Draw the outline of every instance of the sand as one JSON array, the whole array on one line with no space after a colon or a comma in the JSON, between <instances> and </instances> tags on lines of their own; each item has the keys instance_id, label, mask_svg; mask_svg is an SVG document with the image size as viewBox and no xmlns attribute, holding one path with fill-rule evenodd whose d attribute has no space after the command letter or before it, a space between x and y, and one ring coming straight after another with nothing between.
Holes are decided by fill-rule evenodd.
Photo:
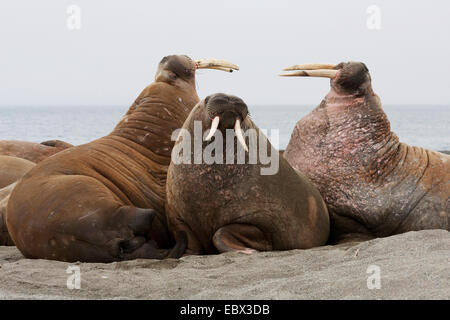
<instances>
[{"instance_id":1,"label":"sand","mask_svg":"<svg viewBox=\"0 0 450 320\"><path fill-rule=\"evenodd\" d=\"M66 263L53 261L25 259L15 247L0 247L0 299L450 299L450 232L443 230L426 230L363 242L321 247L312 249L274 252L263 252L250 255L230 253L207 256L189 256L176 260L136 260L106 264ZM67 266L79 266L81 273L81 289L67 289ZM367 277L374 277L373 273L367 274L369 265L374 265L380 269L380 288L367 289Z\"/></svg>"}]
</instances>

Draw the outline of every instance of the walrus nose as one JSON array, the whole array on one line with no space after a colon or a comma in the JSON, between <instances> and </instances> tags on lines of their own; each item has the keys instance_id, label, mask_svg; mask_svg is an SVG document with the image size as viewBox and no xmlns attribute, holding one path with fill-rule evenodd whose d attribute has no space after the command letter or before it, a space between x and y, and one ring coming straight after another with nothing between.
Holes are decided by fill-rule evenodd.
<instances>
[{"instance_id":1,"label":"walrus nose","mask_svg":"<svg viewBox=\"0 0 450 320\"><path fill-rule=\"evenodd\" d=\"M244 149L244 150L248 152L248 148L246 144L245 140L243 136L239 117L236 117L234 128L236 136L239 142ZM216 132L220 122L220 116L215 116L212 121L211 128L209 133L205 139L205 141L210 141Z\"/></svg>"},{"instance_id":2,"label":"walrus nose","mask_svg":"<svg viewBox=\"0 0 450 320\"><path fill-rule=\"evenodd\" d=\"M195 60L195 68L198 69L213 69L220 70L228 72L233 72L233 70L239 70L238 66L230 62L224 60L214 59L202 59L198 60Z\"/></svg>"},{"instance_id":3,"label":"walrus nose","mask_svg":"<svg viewBox=\"0 0 450 320\"><path fill-rule=\"evenodd\" d=\"M300 71L288 73L280 74L280 76L297 76L318 77L335 78L338 71L334 68L338 65L332 64L315 63L311 64L306 64L296 65L282 69L285 71L293 71L300 70Z\"/></svg>"}]
</instances>

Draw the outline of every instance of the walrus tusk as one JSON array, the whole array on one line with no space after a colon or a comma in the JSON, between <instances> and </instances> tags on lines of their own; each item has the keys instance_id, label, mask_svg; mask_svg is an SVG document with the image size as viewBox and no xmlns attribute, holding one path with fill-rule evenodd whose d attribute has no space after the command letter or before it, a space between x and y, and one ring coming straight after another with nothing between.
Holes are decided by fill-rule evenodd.
<instances>
[{"instance_id":1,"label":"walrus tusk","mask_svg":"<svg viewBox=\"0 0 450 320\"><path fill-rule=\"evenodd\" d=\"M317 63L313 63L311 64L304 64L296 65L282 69L285 71L302 70L308 70L327 69L333 69L337 66L334 64Z\"/></svg>"},{"instance_id":2,"label":"walrus tusk","mask_svg":"<svg viewBox=\"0 0 450 320\"><path fill-rule=\"evenodd\" d=\"M295 72L283 74L280 74L280 76L302 76L315 77L319 77L334 78L338 72L338 70L320 69L316 69L318 70L303 70Z\"/></svg>"},{"instance_id":3,"label":"walrus tusk","mask_svg":"<svg viewBox=\"0 0 450 320\"><path fill-rule=\"evenodd\" d=\"M195 60L195 64L197 69L213 69L225 71L230 72L233 70L239 70L238 66L234 64L224 60L212 59L201 59L199 60Z\"/></svg>"},{"instance_id":4,"label":"walrus tusk","mask_svg":"<svg viewBox=\"0 0 450 320\"><path fill-rule=\"evenodd\" d=\"M333 69L337 66L333 64L315 63L310 64L306 64L296 65L282 69L285 71L294 71L298 70L300 71L290 73L280 74L280 76L300 76L321 77L334 78L338 71Z\"/></svg>"},{"instance_id":5,"label":"walrus tusk","mask_svg":"<svg viewBox=\"0 0 450 320\"><path fill-rule=\"evenodd\" d=\"M220 71L230 72L230 73L234 71L234 70L230 68L220 67L209 67L209 69L222 70Z\"/></svg>"},{"instance_id":6,"label":"walrus tusk","mask_svg":"<svg viewBox=\"0 0 450 320\"><path fill-rule=\"evenodd\" d=\"M216 116L212 121L211 128L208 135L205 139L205 141L209 141L215 133L218 127L220 121L220 117L218 116Z\"/></svg>"},{"instance_id":7,"label":"walrus tusk","mask_svg":"<svg viewBox=\"0 0 450 320\"><path fill-rule=\"evenodd\" d=\"M236 119L235 126L235 130L237 138L240 143L244 149L248 152L248 148L245 142L245 140L242 134L242 132L240 124L240 120L238 119Z\"/></svg>"}]
</instances>

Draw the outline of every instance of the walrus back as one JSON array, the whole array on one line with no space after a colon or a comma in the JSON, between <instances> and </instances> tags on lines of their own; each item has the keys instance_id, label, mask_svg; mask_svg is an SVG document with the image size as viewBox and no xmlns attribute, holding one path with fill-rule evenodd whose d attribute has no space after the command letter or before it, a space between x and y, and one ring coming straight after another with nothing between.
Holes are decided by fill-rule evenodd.
<instances>
[{"instance_id":1,"label":"walrus back","mask_svg":"<svg viewBox=\"0 0 450 320\"><path fill-rule=\"evenodd\" d=\"M47 159L15 186L9 200L6 213L6 224L12 239L21 252L28 258L41 258L68 261L105 262L137 258L162 258L170 253L165 250L160 250L154 247L154 243L145 240L157 222L156 232L167 233L158 220L158 213L152 209L141 209L133 205L125 193L119 189L127 184L125 181L121 186L117 182L121 176L117 176L114 181L106 164L111 164L103 153L103 171L96 170L96 159L102 153L92 147L89 152L82 152L84 146L80 146L75 160L70 158L71 151L58 155L57 159ZM175 256L179 257L182 253L183 244L177 244ZM133 223L136 219L139 221L133 230ZM114 162L115 168L119 166L121 162ZM148 218L138 219L138 214ZM54 160L55 167L51 167Z\"/></svg>"},{"instance_id":2,"label":"walrus back","mask_svg":"<svg viewBox=\"0 0 450 320\"><path fill-rule=\"evenodd\" d=\"M400 169L402 173L412 175L411 172L416 172L415 176L417 180L414 184L415 188L406 198L412 202L412 206L405 218L396 230L397 234L413 230L438 229L450 230L450 156L442 153L419 147L409 146L404 144L409 151ZM419 162L421 165L420 169L417 168Z\"/></svg>"},{"instance_id":3,"label":"walrus back","mask_svg":"<svg viewBox=\"0 0 450 320\"><path fill-rule=\"evenodd\" d=\"M31 258L43 258L70 261L74 260L93 261L113 261L118 259L120 251L119 242L105 244L112 239L129 239L133 237L129 230L122 231L118 226L116 232L112 226L116 224L123 225L123 219L117 217L120 207L127 206L149 208L162 211L164 200L158 194L164 190L163 184L156 191L146 186L156 184L159 180L151 175L142 173L153 169L144 155L131 151L136 150L125 143L108 137L104 137L87 144L65 150L43 161L27 173L14 189L8 202L6 220L11 237L23 254ZM110 227L112 234L104 234L88 230L108 230ZM72 250L63 251L64 246L70 247ZM91 247L87 243L103 245ZM93 223L92 227L86 223ZM161 232L166 232L162 227Z\"/></svg>"}]
</instances>

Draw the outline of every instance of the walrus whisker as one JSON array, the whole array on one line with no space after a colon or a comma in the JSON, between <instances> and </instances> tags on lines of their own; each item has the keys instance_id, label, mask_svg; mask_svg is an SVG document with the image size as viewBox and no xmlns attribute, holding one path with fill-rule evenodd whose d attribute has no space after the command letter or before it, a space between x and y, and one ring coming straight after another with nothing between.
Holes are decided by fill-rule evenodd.
<instances>
[{"instance_id":1,"label":"walrus whisker","mask_svg":"<svg viewBox=\"0 0 450 320\"><path fill-rule=\"evenodd\" d=\"M213 69L225 71L230 72L232 72L232 70L239 70L238 66L234 64L224 60L212 59L202 59L198 60L195 60L195 64L197 69Z\"/></svg>"},{"instance_id":2,"label":"walrus whisker","mask_svg":"<svg viewBox=\"0 0 450 320\"><path fill-rule=\"evenodd\" d=\"M316 70L302 70L295 72L290 73L280 74L280 76L295 76L314 77L324 77L333 79L336 75L338 72L338 70L320 69Z\"/></svg>"},{"instance_id":3,"label":"walrus whisker","mask_svg":"<svg viewBox=\"0 0 450 320\"><path fill-rule=\"evenodd\" d=\"M238 119L236 119L235 126L234 128L236 133L237 138L240 143L244 149L248 152L248 148L245 142L245 140L243 136L240 124L240 120Z\"/></svg>"},{"instance_id":4,"label":"walrus whisker","mask_svg":"<svg viewBox=\"0 0 450 320\"><path fill-rule=\"evenodd\" d=\"M212 138L216 131L218 127L220 121L220 117L218 116L216 116L212 121L211 128L208 135L205 139L205 141L209 141Z\"/></svg>"},{"instance_id":5,"label":"walrus whisker","mask_svg":"<svg viewBox=\"0 0 450 320\"><path fill-rule=\"evenodd\" d=\"M284 70L283 71L305 70L309 70L328 69L333 69L337 66L335 64L317 63L313 63L309 64L304 64L296 65L282 69Z\"/></svg>"}]
</instances>

